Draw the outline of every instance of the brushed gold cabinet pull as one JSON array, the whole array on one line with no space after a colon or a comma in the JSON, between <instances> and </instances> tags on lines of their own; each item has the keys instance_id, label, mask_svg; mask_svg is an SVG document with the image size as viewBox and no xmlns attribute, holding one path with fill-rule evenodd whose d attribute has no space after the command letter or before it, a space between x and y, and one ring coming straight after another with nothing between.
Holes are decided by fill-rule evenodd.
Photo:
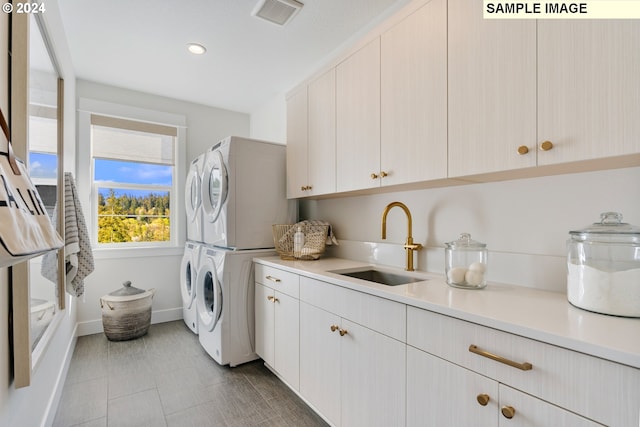
<instances>
[{"instance_id":1,"label":"brushed gold cabinet pull","mask_svg":"<svg viewBox=\"0 0 640 427\"><path fill-rule=\"evenodd\" d=\"M552 149L553 147L553 143L550 141L545 141L540 145L540 149L543 151L548 151Z\"/></svg>"},{"instance_id":2,"label":"brushed gold cabinet pull","mask_svg":"<svg viewBox=\"0 0 640 427\"><path fill-rule=\"evenodd\" d=\"M339 329L339 332L340 336L343 336L347 334L348 332L347 330L343 329Z\"/></svg>"},{"instance_id":3,"label":"brushed gold cabinet pull","mask_svg":"<svg viewBox=\"0 0 640 427\"><path fill-rule=\"evenodd\" d=\"M486 394L482 393L482 394L477 395L477 399L478 403L482 406L486 406L490 400L490 396Z\"/></svg>"},{"instance_id":4,"label":"brushed gold cabinet pull","mask_svg":"<svg viewBox=\"0 0 640 427\"><path fill-rule=\"evenodd\" d=\"M310 185L309 185L305 188L308 190L312 190L313 187Z\"/></svg>"},{"instance_id":5,"label":"brushed gold cabinet pull","mask_svg":"<svg viewBox=\"0 0 640 427\"><path fill-rule=\"evenodd\" d=\"M519 146L517 150L518 154L523 155L527 154L529 152L529 148L527 146L523 145L521 146Z\"/></svg>"},{"instance_id":6,"label":"brushed gold cabinet pull","mask_svg":"<svg viewBox=\"0 0 640 427\"><path fill-rule=\"evenodd\" d=\"M511 406L503 406L501 409L502 414L505 418L510 419L512 419L514 416L516 412L516 410Z\"/></svg>"},{"instance_id":7,"label":"brushed gold cabinet pull","mask_svg":"<svg viewBox=\"0 0 640 427\"><path fill-rule=\"evenodd\" d=\"M381 171L380 173L380 177L383 178L388 176L388 175L385 171Z\"/></svg>"},{"instance_id":8,"label":"brushed gold cabinet pull","mask_svg":"<svg viewBox=\"0 0 640 427\"><path fill-rule=\"evenodd\" d=\"M272 302L273 302L274 298L273 296L267 296L267 300L268 300Z\"/></svg>"},{"instance_id":9,"label":"brushed gold cabinet pull","mask_svg":"<svg viewBox=\"0 0 640 427\"><path fill-rule=\"evenodd\" d=\"M371 179L378 179L378 175L374 173L373 173L370 175Z\"/></svg>"},{"instance_id":10,"label":"brushed gold cabinet pull","mask_svg":"<svg viewBox=\"0 0 640 427\"><path fill-rule=\"evenodd\" d=\"M483 350L472 344L469 347L469 351L476 354L508 365L519 369L525 371L532 370L532 364L527 362L519 363L491 353Z\"/></svg>"},{"instance_id":11,"label":"brushed gold cabinet pull","mask_svg":"<svg viewBox=\"0 0 640 427\"><path fill-rule=\"evenodd\" d=\"M265 277L267 278L266 279L277 283L281 282L281 280L275 277L269 275Z\"/></svg>"},{"instance_id":12,"label":"brushed gold cabinet pull","mask_svg":"<svg viewBox=\"0 0 640 427\"><path fill-rule=\"evenodd\" d=\"M330 326L331 332L334 332L339 329L339 326L335 325L332 325Z\"/></svg>"},{"instance_id":13,"label":"brushed gold cabinet pull","mask_svg":"<svg viewBox=\"0 0 640 427\"><path fill-rule=\"evenodd\" d=\"M306 190L306 186L301 186L301 191L305 191Z\"/></svg>"}]
</instances>

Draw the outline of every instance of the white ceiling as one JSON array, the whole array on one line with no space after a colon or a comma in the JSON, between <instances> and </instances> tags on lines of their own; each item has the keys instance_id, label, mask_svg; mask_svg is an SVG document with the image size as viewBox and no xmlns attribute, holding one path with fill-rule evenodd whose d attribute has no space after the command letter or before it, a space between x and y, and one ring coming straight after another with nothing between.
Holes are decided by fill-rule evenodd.
<instances>
[{"instance_id":1,"label":"white ceiling","mask_svg":"<svg viewBox=\"0 0 640 427\"><path fill-rule=\"evenodd\" d=\"M410 0L301 0L305 5L288 25L280 27L250 15L259 0L58 0L76 74L78 78L246 113L251 113L308 76L340 47L377 21ZM187 52L186 45L192 41L207 47L206 55L196 56Z\"/></svg>"}]
</instances>

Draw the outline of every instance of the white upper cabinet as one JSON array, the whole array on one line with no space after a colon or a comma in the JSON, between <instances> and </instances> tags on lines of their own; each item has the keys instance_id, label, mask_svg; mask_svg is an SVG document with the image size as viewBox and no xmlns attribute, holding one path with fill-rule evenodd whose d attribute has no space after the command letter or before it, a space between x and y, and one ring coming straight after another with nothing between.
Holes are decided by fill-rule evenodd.
<instances>
[{"instance_id":1,"label":"white upper cabinet","mask_svg":"<svg viewBox=\"0 0 640 427\"><path fill-rule=\"evenodd\" d=\"M416 0L384 23L316 80L303 85L288 98L288 139L288 197L300 197L370 189L383 186L433 182L440 180L462 178L473 182L640 165L640 20L585 20L483 19L483 2L462 0Z\"/></svg>"},{"instance_id":2,"label":"white upper cabinet","mask_svg":"<svg viewBox=\"0 0 640 427\"><path fill-rule=\"evenodd\" d=\"M333 68L308 85L308 184L311 188L307 190L308 195L316 195L336 192L336 92L335 69Z\"/></svg>"},{"instance_id":3,"label":"white upper cabinet","mask_svg":"<svg viewBox=\"0 0 640 427\"><path fill-rule=\"evenodd\" d=\"M448 43L449 87L448 106L449 119L448 146L449 151L448 164L450 177L455 177L536 166L535 146L536 142L536 35L535 20L484 20L482 11L483 1L449 0ZM521 146L528 147L532 155L521 155L518 151Z\"/></svg>"},{"instance_id":4,"label":"white upper cabinet","mask_svg":"<svg viewBox=\"0 0 640 427\"><path fill-rule=\"evenodd\" d=\"M640 21L636 20L539 20L538 28L538 144L548 139L553 145L550 150L538 153L538 165L544 165L640 153Z\"/></svg>"},{"instance_id":5,"label":"white upper cabinet","mask_svg":"<svg viewBox=\"0 0 640 427\"><path fill-rule=\"evenodd\" d=\"M433 0L394 26L381 36L381 158L380 169L381 185L391 185L445 178L447 174L447 87L446 0Z\"/></svg>"},{"instance_id":6,"label":"white upper cabinet","mask_svg":"<svg viewBox=\"0 0 640 427\"><path fill-rule=\"evenodd\" d=\"M358 190L380 186L378 178L372 178L372 174L378 174L380 165L380 37L375 39L345 60L336 67L336 100L337 124L336 155L337 191Z\"/></svg>"},{"instance_id":7,"label":"white upper cabinet","mask_svg":"<svg viewBox=\"0 0 640 427\"><path fill-rule=\"evenodd\" d=\"M294 198L332 193L336 191L336 174L335 169L336 157L336 132L335 69L331 69L307 86L303 86L287 98L287 197Z\"/></svg>"},{"instance_id":8,"label":"white upper cabinet","mask_svg":"<svg viewBox=\"0 0 640 427\"><path fill-rule=\"evenodd\" d=\"M307 131L308 127L307 118L308 105L307 104L307 87L303 86L287 98L287 138L286 157L287 179L287 198L305 197L306 188L309 184L307 178L308 138Z\"/></svg>"}]
</instances>

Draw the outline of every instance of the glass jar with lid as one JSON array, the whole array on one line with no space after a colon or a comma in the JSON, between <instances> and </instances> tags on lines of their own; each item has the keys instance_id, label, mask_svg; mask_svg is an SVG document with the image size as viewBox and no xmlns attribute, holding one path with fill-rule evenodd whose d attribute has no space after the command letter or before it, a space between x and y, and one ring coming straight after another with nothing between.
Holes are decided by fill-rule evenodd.
<instances>
[{"instance_id":1,"label":"glass jar with lid","mask_svg":"<svg viewBox=\"0 0 640 427\"><path fill-rule=\"evenodd\" d=\"M569 302L577 307L604 314L632 317L640 317L640 227L622 222L622 214L615 212L606 212L601 214L601 221L581 229L569 232L570 237L567 243L568 257L567 293Z\"/></svg>"},{"instance_id":2,"label":"glass jar with lid","mask_svg":"<svg viewBox=\"0 0 640 427\"><path fill-rule=\"evenodd\" d=\"M488 258L488 251L485 244L471 239L470 233L462 233L459 239L454 241L445 243L445 270L447 283L451 286L468 289L483 289L486 285L487 264Z\"/></svg>"}]
</instances>

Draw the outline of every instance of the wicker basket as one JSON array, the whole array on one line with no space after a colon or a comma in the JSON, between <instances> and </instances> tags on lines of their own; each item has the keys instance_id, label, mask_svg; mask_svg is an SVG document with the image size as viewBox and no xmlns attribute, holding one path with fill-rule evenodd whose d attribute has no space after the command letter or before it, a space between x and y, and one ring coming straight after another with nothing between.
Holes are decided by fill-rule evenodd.
<instances>
[{"instance_id":1,"label":"wicker basket","mask_svg":"<svg viewBox=\"0 0 640 427\"><path fill-rule=\"evenodd\" d=\"M272 225L275 248L282 259L289 260L299 259L304 260L318 260L324 251L329 228L327 225L320 225L303 224L299 225ZM294 235L298 227L300 227L305 236L305 243L300 253L294 253Z\"/></svg>"}]
</instances>

